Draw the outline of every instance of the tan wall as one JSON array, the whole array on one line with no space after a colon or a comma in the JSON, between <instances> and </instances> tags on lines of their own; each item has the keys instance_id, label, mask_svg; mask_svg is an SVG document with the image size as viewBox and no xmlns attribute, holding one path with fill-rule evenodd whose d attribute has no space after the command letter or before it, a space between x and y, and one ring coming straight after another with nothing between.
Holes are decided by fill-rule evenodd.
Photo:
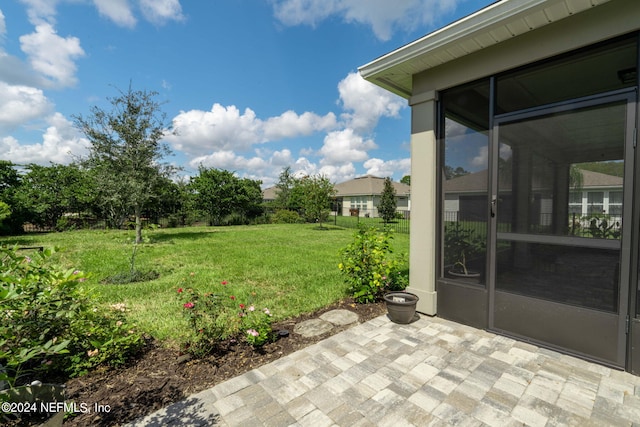
<instances>
[{"instance_id":1,"label":"tan wall","mask_svg":"<svg viewBox=\"0 0 640 427\"><path fill-rule=\"evenodd\" d=\"M412 121L417 120L426 128L431 130L411 134L411 156L412 160L411 177L412 187L421 189L411 193L411 214L414 219L411 224L410 239L410 283L407 291L414 293L420 298L417 308L419 312L434 316L437 312L437 299L435 286L436 272L436 212L434 208L436 204L436 135L434 131L435 127L435 92L430 96L423 96L421 103L412 106Z\"/></svg>"}]
</instances>

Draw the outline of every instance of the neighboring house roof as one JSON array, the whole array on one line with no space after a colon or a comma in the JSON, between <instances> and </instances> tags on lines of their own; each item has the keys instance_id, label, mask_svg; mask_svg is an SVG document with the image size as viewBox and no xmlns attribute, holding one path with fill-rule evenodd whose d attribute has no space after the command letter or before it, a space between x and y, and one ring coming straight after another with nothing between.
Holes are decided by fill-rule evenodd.
<instances>
[{"instance_id":1,"label":"neighboring house roof","mask_svg":"<svg viewBox=\"0 0 640 427\"><path fill-rule=\"evenodd\" d=\"M464 175L445 181L444 186L445 193L473 193L486 192L488 179L487 169L481 171ZM580 170L583 178L582 189L585 190L601 188L609 188L622 187L624 178L586 170ZM510 184L505 182L500 185L505 184L505 187L509 188Z\"/></svg>"},{"instance_id":2,"label":"neighboring house roof","mask_svg":"<svg viewBox=\"0 0 640 427\"><path fill-rule=\"evenodd\" d=\"M600 187L623 187L623 178L621 177L585 170L581 170L583 177L582 189L586 189Z\"/></svg>"},{"instance_id":3,"label":"neighboring house roof","mask_svg":"<svg viewBox=\"0 0 640 427\"><path fill-rule=\"evenodd\" d=\"M385 178L376 177L370 175L366 175L341 183L335 185L336 192L336 197L355 196L380 195L383 191ZM392 184L398 197L403 196L409 196L410 192L410 186L406 184L392 181Z\"/></svg>"},{"instance_id":4,"label":"neighboring house roof","mask_svg":"<svg viewBox=\"0 0 640 427\"><path fill-rule=\"evenodd\" d=\"M476 12L385 55L359 68L360 74L366 79L386 89L408 99L413 94L412 76L421 72L474 53L487 47L501 43L539 28L603 4L611 0L591 0L587 1L565 0L502 0L494 3Z\"/></svg>"},{"instance_id":5,"label":"neighboring house roof","mask_svg":"<svg viewBox=\"0 0 640 427\"><path fill-rule=\"evenodd\" d=\"M267 188L262 191L263 199L264 200L276 200L278 190L276 186L272 186L272 187Z\"/></svg>"}]
</instances>

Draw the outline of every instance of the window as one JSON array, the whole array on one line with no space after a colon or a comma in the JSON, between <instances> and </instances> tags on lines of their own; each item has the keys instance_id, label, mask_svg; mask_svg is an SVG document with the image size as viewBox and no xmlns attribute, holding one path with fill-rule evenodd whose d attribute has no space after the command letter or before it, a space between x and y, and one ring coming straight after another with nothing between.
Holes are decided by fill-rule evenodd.
<instances>
[{"instance_id":1,"label":"window","mask_svg":"<svg viewBox=\"0 0 640 427\"><path fill-rule=\"evenodd\" d=\"M604 192L587 192L587 213L591 215L592 214L602 214L604 210Z\"/></svg>"},{"instance_id":2,"label":"window","mask_svg":"<svg viewBox=\"0 0 640 427\"><path fill-rule=\"evenodd\" d=\"M583 195L581 191L579 192L571 192L569 195L569 212L571 216L575 215L580 217L582 214L582 205Z\"/></svg>"},{"instance_id":3,"label":"window","mask_svg":"<svg viewBox=\"0 0 640 427\"><path fill-rule=\"evenodd\" d=\"M444 116L441 123L443 143L440 148L441 158L440 169L442 184L442 217L444 222L442 243L441 276L459 282L482 284L485 280L488 196L489 96L489 80L484 80L444 92L441 97Z\"/></svg>"},{"instance_id":4,"label":"window","mask_svg":"<svg viewBox=\"0 0 640 427\"><path fill-rule=\"evenodd\" d=\"M612 216L619 217L623 216L622 215L623 197L623 191L609 191L608 208L608 212L606 212Z\"/></svg>"}]
</instances>

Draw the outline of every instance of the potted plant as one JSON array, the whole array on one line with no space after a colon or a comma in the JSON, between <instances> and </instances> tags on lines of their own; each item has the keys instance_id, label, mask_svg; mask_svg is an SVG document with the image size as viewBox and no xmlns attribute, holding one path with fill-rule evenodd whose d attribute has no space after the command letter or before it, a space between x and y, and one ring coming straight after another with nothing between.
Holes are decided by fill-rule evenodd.
<instances>
[{"instance_id":1,"label":"potted plant","mask_svg":"<svg viewBox=\"0 0 640 427\"><path fill-rule=\"evenodd\" d=\"M418 295L403 291L396 292L392 292L385 294L383 298L387 306L388 316L393 323L406 324L411 323L416 317L416 306L419 299Z\"/></svg>"},{"instance_id":2,"label":"potted plant","mask_svg":"<svg viewBox=\"0 0 640 427\"><path fill-rule=\"evenodd\" d=\"M486 244L485 240L475 234L475 230L471 228L465 228L461 223L457 222L456 223L447 225L445 231L444 246L445 256L445 264L448 269L447 272L450 276L458 278L479 279L481 275L480 271L476 269L472 269L469 264L471 261L475 260L483 254L485 250Z\"/></svg>"}]
</instances>

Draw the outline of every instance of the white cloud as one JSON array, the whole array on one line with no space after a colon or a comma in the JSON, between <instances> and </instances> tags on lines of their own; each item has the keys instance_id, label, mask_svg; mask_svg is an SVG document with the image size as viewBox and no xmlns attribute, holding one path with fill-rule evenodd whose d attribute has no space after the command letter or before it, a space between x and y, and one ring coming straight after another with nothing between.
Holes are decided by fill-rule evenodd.
<instances>
[{"instance_id":1,"label":"white cloud","mask_svg":"<svg viewBox=\"0 0 640 427\"><path fill-rule=\"evenodd\" d=\"M6 22L5 17L1 9L0 10L0 38L4 37L6 34L7 30L6 26Z\"/></svg>"},{"instance_id":2,"label":"white cloud","mask_svg":"<svg viewBox=\"0 0 640 427\"><path fill-rule=\"evenodd\" d=\"M357 134L351 129L343 129L345 130L331 132L325 137L323 146L318 153L323 156L322 165L336 165L345 164L351 162L358 162L368 160L368 151L377 148L376 144L371 139L365 139L361 136Z\"/></svg>"},{"instance_id":3,"label":"white cloud","mask_svg":"<svg viewBox=\"0 0 640 427\"><path fill-rule=\"evenodd\" d=\"M356 168L351 162L344 164L336 166L337 165L326 165L321 167L318 174L326 177L333 183L338 183L346 181L355 178L356 174Z\"/></svg>"},{"instance_id":4,"label":"white cloud","mask_svg":"<svg viewBox=\"0 0 640 427\"><path fill-rule=\"evenodd\" d=\"M279 116L270 118L265 121L258 118L253 110L246 108L242 114L236 106L225 107L217 103L208 111L196 110L184 111L173 118L173 127L176 133L166 138L175 148L192 155L202 155L217 150L236 150L243 151L249 149L252 145L287 138L310 135L315 132L331 129L336 126L336 119L333 113L322 116L307 112L299 115L292 111L287 111Z\"/></svg>"},{"instance_id":5,"label":"white cloud","mask_svg":"<svg viewBox=\"0 0 640 427\"><path fill-rule=\"evenodd\" d=\"M84 56L84 52L80 45L79 39L75 37L71 37L63 38L57 35L51 24L43 23L36 26L35 33L20 36L21 48L29 57L29 62L34 69L52 80L57 86L73 86L76 82L76 66L72 59Z\"/></svg>"},{"instance_id":6,"label":"white cloud","mask_svg":"<svg viewBox=\"0 0 640 427\"><path fill-rule=\"evenodd\" d=\"M478 154L471 160L471 164L476 168L483 167L485 170L488 166L488 146L485 145L480 147Z\"/></svg>"},{"instance_id":7,"label":"white cloud","mask_svg":"<svg viewBox=\"0 0 640 427\"><path fill-rule=\"evenodd\" d=\"M340 103L347 112L342 115L348 127L353 128L356 132L365 133L371 132L378 122L381 117L398 117L400 110L406 106L405 100L365 80L357 73L350 73L338 84L338 88L340 96Z\"/></svg>"},{"instance_id":8,"label":"white cloud","mask_svg":"<svg viewBox=\"0 0 640 427\"><path fill-rule=\"evenodd\" d=\"M59 1L60 0L21 0L21 2L27 5L27 11L30 22L34 25L38 25L44 23L48 23L50 24L55 23L56 7Z\"/></svg>"},{"instance_id":9,"label":"white cloud","mask_svg":"<svg viewBox=\"0 0 640 427\"><path fill-rule=\"evenodd\" d=\"M128 0L92 0L100 15L104 16L112 21L117 25L131 28L135 26L137 22Z\"/></svg>"},{"instance_id":10,"label":"white cloud","mask_svg":"<svg viewBox=\"0 0 640 427\"><path fill-rule=\"evenodd\" d=\"M292 111L287 111L279 116L270 118L264 123L264 135L267 140L277 140L285 138L291 138L304 135L305 136L318 131L324 131L332 129L336 127L336 116L332 112L324 116L319 116L310 112L306 112L300 115Z\"/></svg>"},{"instance_id":11,"label":"white cloud","mask_svg":"<svg viewBox=\"0 0 640 427\"><path fill-rule=\"evenodd\" d=\"M383 0L273 0L274 16L282 23L289 26L302 25L316 26L322 21L333 16L341 17L346 23L355 23L370 26L375 35L381 40L389 40L395 30L411 31L417 28L433 26L436 19L444 14L452 12L461 0L399 0L393 1Z\"/></svg>"},{"instance_id":12,"label":"white cloud","mask_svg":"<svg viewBox=\"0 0 640 427\"><path fill-rule=\"evenodd\" d=\"M309 25L314 26L318 23L334 14L339 13L342 9L340 0L321 0L317 1L311 0L287 0L283 1L274 1L274 13L277 19L284 24L289 26L302 25Z\"/></svg>"},{"instance_id":13,"label":"white cloud","mask_svg":"<svg viewBox=\"0 0 640 427\"><path fill-rule=\"evenodd\" d=\"M53 106L40 89L26 86L10 85L0 81L0 128L8 129L12 129L33 120L40 118L52 111Z\"/></svg>"},{"instance_id":14,"label":"white cloud","mask_svg":"<svg viewBox=\"0 0 640 427\"><path fill-rule=\"evenodd\" d=\"M399 172L402 176L411 174L411 159L409 158L385 161L377 158L372 158L363 163L364 168L367 169L366 174L381 177L390 177Z\"/></svg>"},{"instance_id":15,"label":"white cloud","mask_svg":"<svg viewBox=\"0 0 640 427\"><path fill-rule=\"evenodd\" d=\"M47 119L50 125L43 135L42 143L27 144L19 143L17 139L11 136L0 139L0 158L6 159L16 163L34 163L43 165L47 165L51 162L63 164L69 164L73 159L72 155L79 156L86 154L88 142L78 134L72 123L70 122L59 113L56 113Z\"/></svg>"},{"instance_id":16,"label":"white cloud","mask_svg":"<svg viewBox=\"0 0 640 427\"><path fill-rule=\"evenodd\" d=\"M165 137L175 148L191 155L199 155L218 150L246 150L254 144L264 142L261 133L261 122L252 110L248 108L242 113L234 106L225 107L215 102L210 111L194 110L182 112L173 118L173 127L176 134Z\"/></svg>"},{"instance_id":17,"label":"white cloud","mask_svg":"<svg viewBox=\"0 0 640 427\"><path fill-rule=\"evenodd\" d=\"M161 25L171 20L180 21L184 20L184 18L179 0L140 0L140 7L145 18L154 24Z\"/></svg>"}]
</instances>

